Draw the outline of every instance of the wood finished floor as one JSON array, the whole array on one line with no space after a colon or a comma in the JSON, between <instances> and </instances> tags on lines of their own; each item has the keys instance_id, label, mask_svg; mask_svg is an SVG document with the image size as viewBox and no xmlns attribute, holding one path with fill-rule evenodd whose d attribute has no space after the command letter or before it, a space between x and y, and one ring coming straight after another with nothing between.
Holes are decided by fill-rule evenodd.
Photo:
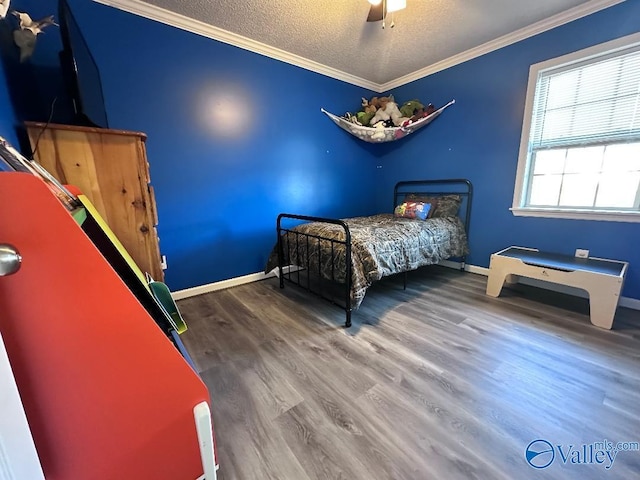
<instances>
[{"instance_id":1,"label":"wood finished floor","mask_svg":"<svg viewBox=\"0 0 640 480\"><path fill-rule=\"evenodd\" d=\"M179 307L190 328L182 337L210 391L223 480L246 479L308 480L323 479L367 480L398 479L640 479L640 452L619 452L612 466L563 464L559 454L547 469L534 469L525 462L524 450L533 439L545 439L566 449L603 440L640 442L640 312L619 308L613 331L602 331L588 322L588 301L521 285L506 289L498 299L485 296L486 277L435 266L409 273L407 291L402 290L402 277L386 279L370 288L360 309L354 313L352 329L342 329L345 312L291 285L280 291L275 278L179 301Z\"/></svg>"}]
</instances>

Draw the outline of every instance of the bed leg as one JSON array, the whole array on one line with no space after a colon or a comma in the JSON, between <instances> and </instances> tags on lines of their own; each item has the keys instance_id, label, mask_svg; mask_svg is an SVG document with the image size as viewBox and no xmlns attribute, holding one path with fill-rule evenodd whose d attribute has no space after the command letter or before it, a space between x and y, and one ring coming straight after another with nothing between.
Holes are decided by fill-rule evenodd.
<instances>
[{"instance_id":1,"label":"bed leg","mask_svg":"<svg viewBox=\"0 0 640 480\"><path fill-rule=\"evenodd\" d=\"M403 274L403 290L406 290L407 284L407 277L408 275L406 271Z\"/></svg>"},{"instance_id":2,"label":"bed leg","mask_svg":"<svg viewBox=\"0 0 640 480\"><path fill-rule=\"evenodd\" d=\"M345 328L347 328L351 327L352 324L351 319L351 310L349 309L350 310L346 310L346 317Z\"/></svg>"}]
</instances>

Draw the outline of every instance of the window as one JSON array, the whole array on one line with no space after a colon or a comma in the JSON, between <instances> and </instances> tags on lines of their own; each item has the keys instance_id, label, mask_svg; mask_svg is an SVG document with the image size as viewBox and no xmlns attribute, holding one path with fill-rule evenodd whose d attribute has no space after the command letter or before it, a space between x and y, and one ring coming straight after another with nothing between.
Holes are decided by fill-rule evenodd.
<instances>
[{"instance_id":1,"label":"window","mask_svg":"<svg viewBox=\"0 0 640 480\"><path fill-rule=\"evenodd\" d=\"M532 66L530 72L513 206L512 210L515 215L572 218L585 218L620 221L640 221L640 34L636 34Z\"/></svg>"}]
</instances>

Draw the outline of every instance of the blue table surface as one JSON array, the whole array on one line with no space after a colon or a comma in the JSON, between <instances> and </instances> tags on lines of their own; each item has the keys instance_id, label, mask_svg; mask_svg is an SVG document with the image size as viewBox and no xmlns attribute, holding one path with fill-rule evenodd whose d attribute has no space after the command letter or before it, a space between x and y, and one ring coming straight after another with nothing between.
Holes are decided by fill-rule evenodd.
<instances>
[{"instance_id":1,"label":"blue table surface","mask_svg":"<svg viewBox=\"0 0 640 480\"><path fill-rule=\"evenodd\" d=\"M625 263L618 261L608 261L590 258L580 258L568 255L528 250L516 247L512 247L500 253L500 255L519 259L525 263L530 265L565 271L572 271L579 270L617 276L621 276Z\"/></svg>"}]
</instances>

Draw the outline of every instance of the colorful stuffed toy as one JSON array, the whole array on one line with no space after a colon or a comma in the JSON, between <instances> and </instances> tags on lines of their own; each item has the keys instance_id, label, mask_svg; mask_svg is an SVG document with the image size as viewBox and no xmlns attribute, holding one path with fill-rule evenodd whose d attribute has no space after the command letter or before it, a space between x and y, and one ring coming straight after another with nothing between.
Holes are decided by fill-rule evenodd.
<instances>
[{"instance_id":1,"label":"colorful stuffed toy","mask_svg":"<svg viewBox=\"0 0 640 480\"><path fill-rule=\"evenodd\" d=\"M385 126L383 122L378 122L374 127L376 130L371 136L372 139L380 141L384 140L386 135L385 132Z\"/></svg>"},{"instance_id":2,"label":"colorful stuffed toy","mask_svg":"<svg viewBox=\"0 0 640 480\"><path fill-rule=\"evenodd\" d=\"M426 220L428 217L429 212L431 208L431 204L427 203L410 201L408 202L404 202L396 207L394 211L394 216L399 217Z\"/></svg>"},{"instance_id":3,"label":"colorful stuffed toy","mask_svg":"<svg viewBox=\"0 0 640 480\"><path fill-rule=\"evenodd\" d=\"M369 125L373 126L378 122L382 120L383 121L391 120L394 126L399 126L403 124L409 118L403 117L397 105L393 100L393 97L385 97L390 100L388 100L377 110L375 114L370 120Z\"/></svg>"},{"instance_id":4,"label":"colorful stuffed toy","mask_svg":"<svg viewBox=\"0 0 640 480\"><path fill-rule=\"evenodd\" d=\"M402 126L408 126L415 122L416 122L430 115L436 111L436 109L432 103L427 106L417 110L409 119L402 124Z\"/></svg>"},{"instance_id":5,"label":"colorful stuffed toy","mask_svg":"<svg viewBox=\"0 0 640 480\"><path fill-rule=\"evenodd\" d=\"M400 108L395 101L393 95L383 97L373 97L369 100L363 97L361 99L361 109L354 114L348 112L342 117L350 122L359 126L368 126L380 129L384 128L403 127L407 126L433 113L435 109L431 103L425 107L419 100L415 99L403 103ZM383 136L381 129L379 131L369 134L373 138ZM404 132L396 132L395 138L400 138L404 136Z\"/></svg>"},{"instance_id":6,"label":"colorful stuffed toy","mask_svg":"<svg viewBox=\"0 0 640 480\"><path fill-rule=\"evenodd\" d=\"M375 113L378 107L378 98L373 96L370 102L366 98L362 97L362 111L365 113Z\"/></svg>"},{"instance_id":7,"label":"colorful stuffed toy","mask_svg":"<svg viewBox=\"0 0 640 480\"><path fill-rule=\"evenodd\" d=\"M401 111L402 116L409 118L416 114L420 110L424 109L424 105L417 99L413 99L404 103L400 108L400 113Z\"/></svg>"}]
</instances>

